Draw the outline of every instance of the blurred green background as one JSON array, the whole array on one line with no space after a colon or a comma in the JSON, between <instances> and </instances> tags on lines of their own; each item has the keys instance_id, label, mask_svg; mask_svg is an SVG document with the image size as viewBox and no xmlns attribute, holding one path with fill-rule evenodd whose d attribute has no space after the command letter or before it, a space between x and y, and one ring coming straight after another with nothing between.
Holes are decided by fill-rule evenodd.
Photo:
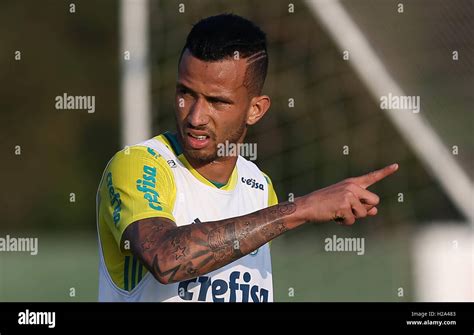
<instances>
[{"instance_id":1,"label":"blurred green background","mask_svg":"<svg viewBox=\"0 0 474 335\"><path fill-rule=\"evenodd\" d=\"M463 217L383 113L330 38L302 1L293 1L295 12L289 14L287 1L153 1L149 3L151 83L154 134L174 129L173 107L177 60L187 33L197 19L223 12L232 12L254 20L268 34L270 66L264 92L272 97L272 108L263 121L252 129L247 140L258 143L258 166L271 176L280 200L288 199L290 193L299 196L351 176L361 174L393 162L400 163L400 172L372 188L382 199L378 217L362 221L352 227L341 227L332 223L306 225L279 238L272 244L275 301L409 301L414 299L411 253L411 239L418 228L434 221L465 221ZM0 203L3 214L0 236L39 237L39 255L0 252L0 301L96 301L98 260L95 218L95 195L102 171L113 154L120 149L120 90L119 1L3 0L0 5L0 146L2 157ZM412 95L421 95L425 115L448 147L456 145L462 148L455 158L472 179L474 170L472 125L473 49L472 4L467 0L450 1L449 7L442 1L415 0L406 2L407 14L400 17L396 11L398 1L341 1L366 35L395 78ZM324 239L331 236L365 237L365 255L324 252ZM54 98L65 92L72 95L95 95L97 112L55 110ZM460 61L453 63L450 58L452 49L460 50ZM350 145L350 155L342 155L343 145ZM397 193L404 193L404 202L397 202ZM21 61L14 60L15 51L21 51ZM186 5L184 14L177 11L180 3ZM289 98L294 98L295 108L288 107ZM76 13L69 12L71 2L76 5ZM15 155L15 146L21 146L21 155ZM75 202L70 202L70 193L75 193ZM70 288L75 288L75 297L70 296Z\"/></svg>"}]
</instances>

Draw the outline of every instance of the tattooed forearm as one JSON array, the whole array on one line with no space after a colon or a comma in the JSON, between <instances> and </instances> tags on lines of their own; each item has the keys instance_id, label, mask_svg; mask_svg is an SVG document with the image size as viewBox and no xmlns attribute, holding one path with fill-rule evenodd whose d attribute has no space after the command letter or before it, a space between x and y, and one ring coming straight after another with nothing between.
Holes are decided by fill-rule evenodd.
<instances>
[{"instance_id":1,"label":"tattooed forearm","mask_svg":"<svg viewBox=\"0 0 474 335\"><path fill-rule=\"evenodd\" d=\"M208 237L209 250L213 255L216 261L225 261L226 259L233 260L239 258L244 255L240 250L239 241L236 234L236 222L231 221L226 224L222 226L218 227L214 229L209 232Z\"/></svg>"},{"instance_id":2,"label":"tattooed forearm","mask_svg":"<svg viewBox=\"0 0 474 335\"><path fill-rule=\"evenodd\" d=\"M135 223L125 232L124 238L131 240L132 250L150 270L160 282L167 283L189 279L209 272L219 268L255 250L264 244L285 232L303 223L294 216L297 207L296 203L287 202L243 216L212 222L205 222L177 227L172 221L161 218L154 218L142 220Z\"/></svg>"}]
</instances>

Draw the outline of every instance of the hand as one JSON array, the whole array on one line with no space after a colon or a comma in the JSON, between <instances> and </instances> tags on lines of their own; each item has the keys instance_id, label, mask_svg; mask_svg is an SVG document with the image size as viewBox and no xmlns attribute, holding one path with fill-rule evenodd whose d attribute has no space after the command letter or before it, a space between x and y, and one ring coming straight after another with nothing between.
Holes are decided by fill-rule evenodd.
<instances>
[{"instance_id":1,"label":"hand","mask_svg":"<svg viewBox=\"0 0 474 335\"><path fill-rule=\"evenodd\" d=\"M398 164L393 164L380 170L374 171L362 176L346 179L338 183L311 193L298 199L303 204L306 220L309 221L324 222L333 220L348 225L352 225L356 219L363 218L367 216L373 216L377 214L377 206L379 202L379 197L375 194L365 189L392 174L398 170Z\"/></svg>"}]
</instances>

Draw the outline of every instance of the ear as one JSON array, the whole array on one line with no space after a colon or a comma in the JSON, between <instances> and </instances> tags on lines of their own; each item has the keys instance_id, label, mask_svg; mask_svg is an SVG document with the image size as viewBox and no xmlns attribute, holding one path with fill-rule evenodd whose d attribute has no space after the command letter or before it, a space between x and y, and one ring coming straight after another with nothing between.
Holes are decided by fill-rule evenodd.
<instances>
[{"instance_id":1,"label":"ear","mask_svg":"<svg viewBox=\"0 0 474 335\"><path fill-rule=\"evenodd\" d=\"M247 125L253 125L257 123L265 114L268 110L271 104L271 101L269 96L263 95L261 96L257 96L253 98L252 98L247 116Z\"/></svg>"}]
</instances>

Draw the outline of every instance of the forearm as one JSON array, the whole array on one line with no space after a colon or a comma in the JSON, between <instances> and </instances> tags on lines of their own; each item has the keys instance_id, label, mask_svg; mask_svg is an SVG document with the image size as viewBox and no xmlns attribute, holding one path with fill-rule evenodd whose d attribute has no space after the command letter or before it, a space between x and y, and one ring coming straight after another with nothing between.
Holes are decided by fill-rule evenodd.
<instances>
[{"instance_id":1,"label":"forearm","mask_svg":"<svg viewBox=\"0 0 474 335\"><path fill-rule=\"evenodd\" d=\"M145 225L141 226L139 231L132 232L132 235L144 241L138 246L139 250L134 250L135 254L139 254L143 262L160 282L165 283L174 282L196 277L222 267L251 252L288 230L293 229L305 222L298 207L298 201L280 204L243 216L210 222L206 222L176 227L159 227L160 223ZM137 249L137 243L132 243L135 249Z\"/></svg>"}]
</instances>

